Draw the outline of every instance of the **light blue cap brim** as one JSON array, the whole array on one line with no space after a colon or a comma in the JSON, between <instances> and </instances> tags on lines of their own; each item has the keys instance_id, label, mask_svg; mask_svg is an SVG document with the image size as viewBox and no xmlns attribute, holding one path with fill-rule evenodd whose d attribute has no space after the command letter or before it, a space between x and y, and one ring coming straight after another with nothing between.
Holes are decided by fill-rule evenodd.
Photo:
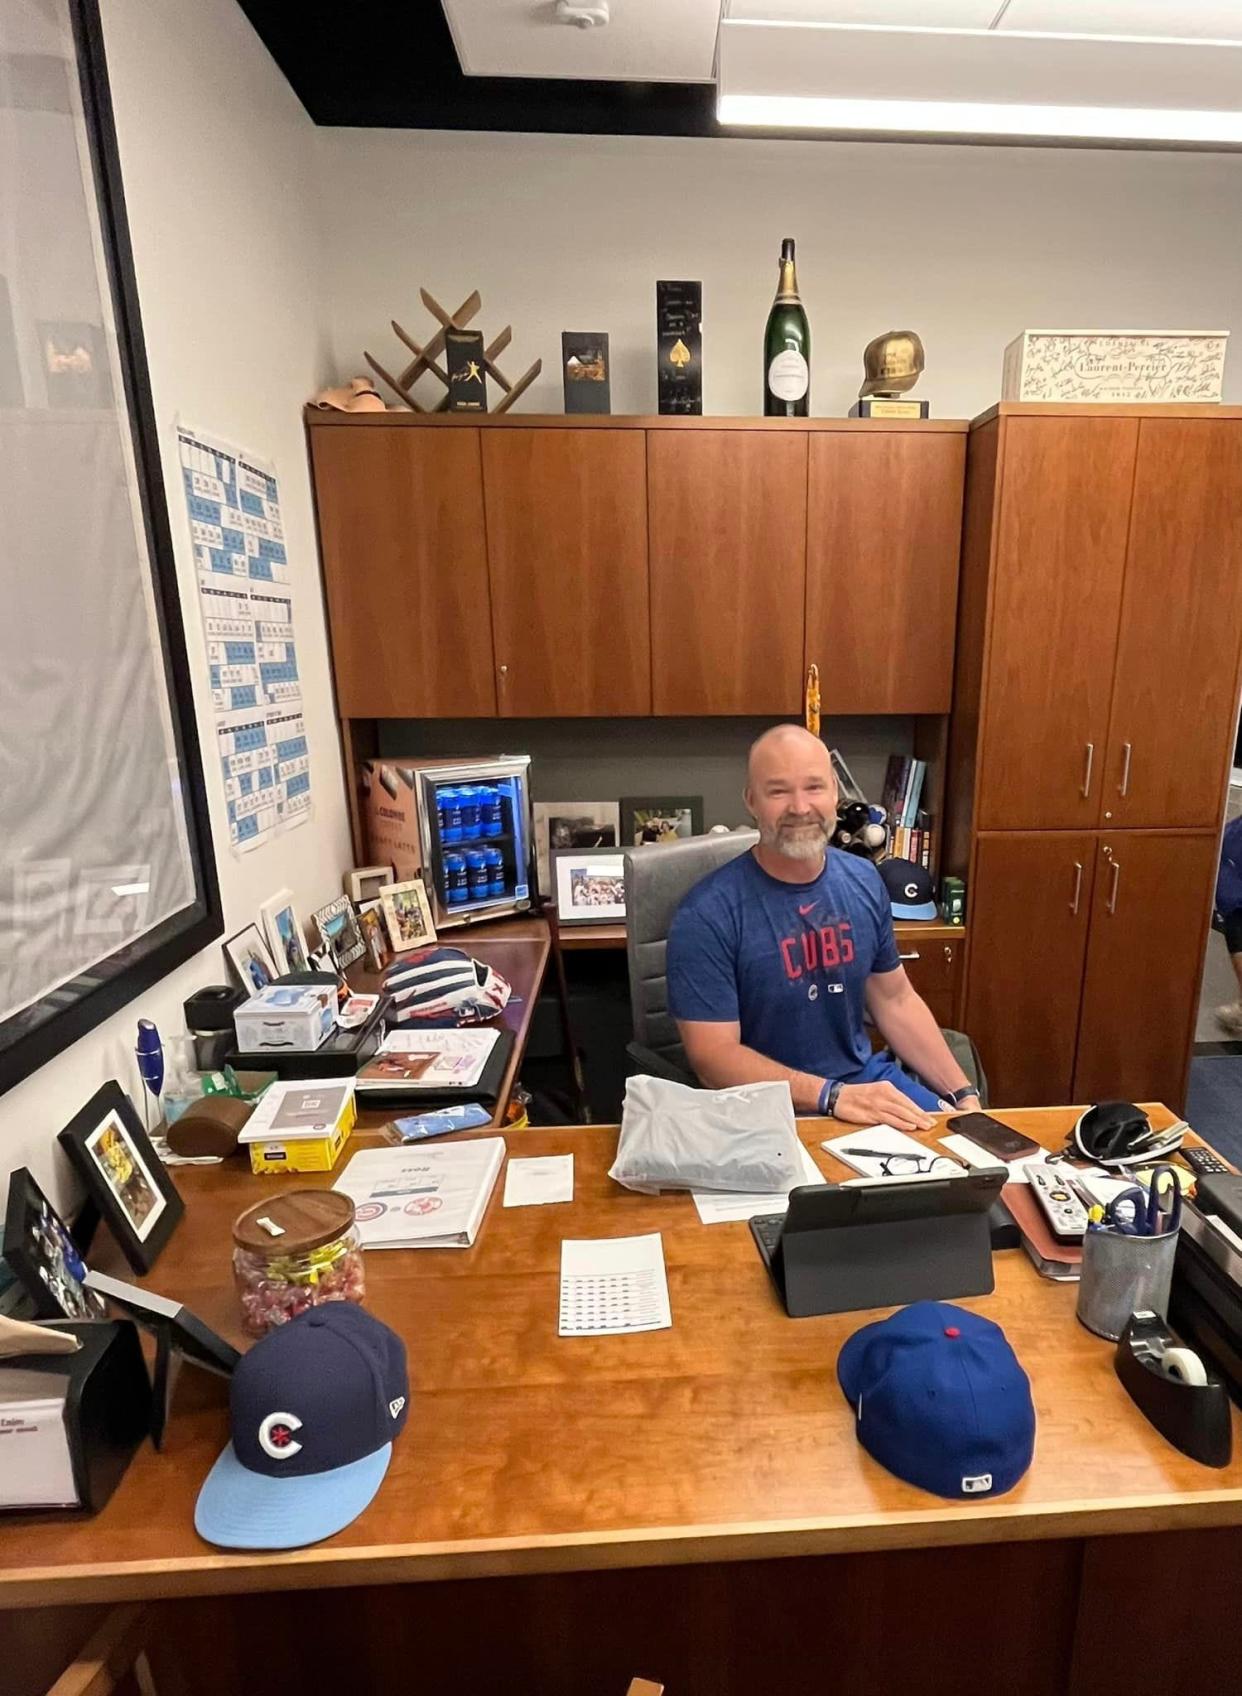
<instances>
[{"instance_id":1,"label":"light blue cap brim","mask_svg":"<svg viewBox=\"0 0 1242 1696\"><path fill-rule=\"evenodd\" d=\"M202 1538L221 1547L247 1549L288 1549L314 1543L335 1534L353 1521L370 1504L385 1476L393 1452L391 1443L354 1462L325 1473L310 1476L272 1477L251 1471L240 1464L231 1443L221 1452L199 1493L195 1510L195 1527Z\"/></svg>"},{"instance_id":2,"label":"light blue cap brim","mask_svg":"<svg viewBox=\"0 0 1242 1696\"><path fill-rule=\"evenodd\" d=\"M919 904L891 903L892 918L900 920L936 920L939 915L934 901L929 901Z\"/></svg>"}]
</instances>

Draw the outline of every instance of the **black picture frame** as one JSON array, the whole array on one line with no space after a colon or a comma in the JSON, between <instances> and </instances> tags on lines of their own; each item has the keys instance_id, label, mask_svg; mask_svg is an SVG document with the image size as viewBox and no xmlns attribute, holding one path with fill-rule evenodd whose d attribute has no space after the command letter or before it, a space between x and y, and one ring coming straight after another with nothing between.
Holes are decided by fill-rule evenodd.
<instances>
[{"instance_id":1,"label":"black picture frame","mask_svg":"<svg viewBox=\"0 0 1242 1696\"><path fill-rule=\"evenodd\" d=\"M172 542L143 336L97 0L65 0L73 31L82 104L135 463L173 737L182 781L186 828L194 871L195 899L142 936L0 1022L0 1094L12 1087L221 935L224 928Z\"/></svg>"},{"instance_id":2,"label":"black picture frame","mask_svg":"<svg viewBox=\"0 0 1242 1696\"><path fill-rule=\"evenodd\" d=\"M551 897L556 907L558 927L563 928L577 925L622 923L625 918L625 847L618 846L554 850L551 855ZM610 904L576 906L570 894L574 872L580 872L590 879L592 866L596 866L609 883L621 882L621 900Z\"/></svg>"},{"instance_id":3,"label":"black picture frame","mask_svg":"<svg viewBox=\"0 0 1242 1696\"><path fill-rule=\"evenodd\" d=\"M10 1174L4 1222L3 1258L30 1301L38 1319L102 1319L105 1311L102 1299L86 1285L87 1268L70 1232L26 1167L19 1167Z\"/></svg>"},{"instance_id":4,"label":"black picture frame","mask_svg":"<svg viewBox=\"0 0 1242 1696\"><path fill-rule=\"evenodd\" d=\"M132 1269L139 1274L149 1273L184 1212L184 1202L155 1151L132 1102L115 1079L102 1086L57 1137Z\"/></svg>"},{"instance_id":5,"label":"black picture frame","mask_svg":"<svg viewBox=\"0 0 1242 1696\"><path fill-rule=\"evenodd\" d=\"M670 817L689 814L690 829L687 836L698 836L704 833L704 805L702 796L639 796L623 797L620 801L620 822L619 839L622 847L629 848L643 845L636 841L636 815L640 813L654 813ZM684 839L679 831L677 839Z\"/></svg>"}]
</instances>

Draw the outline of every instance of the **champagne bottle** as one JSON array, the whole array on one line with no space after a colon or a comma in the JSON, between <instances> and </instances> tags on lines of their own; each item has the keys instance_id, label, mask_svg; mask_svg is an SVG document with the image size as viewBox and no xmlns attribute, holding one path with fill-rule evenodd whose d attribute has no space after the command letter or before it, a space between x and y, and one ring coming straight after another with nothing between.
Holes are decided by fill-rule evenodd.
<instances>
[{"instance_id":1,"label":"champagne bottle","mask_svg":"<svg viewBox=\"0 0 1242 1696\"><path fill-rule=\"evenodd\" d=\"M810 332L808 319L798 292L795 263L795 243L791 237L782 241L778 288L766 325L764 348L764 416L804 417L809 415L810 360Z\"/></svg>"}]
</instances>

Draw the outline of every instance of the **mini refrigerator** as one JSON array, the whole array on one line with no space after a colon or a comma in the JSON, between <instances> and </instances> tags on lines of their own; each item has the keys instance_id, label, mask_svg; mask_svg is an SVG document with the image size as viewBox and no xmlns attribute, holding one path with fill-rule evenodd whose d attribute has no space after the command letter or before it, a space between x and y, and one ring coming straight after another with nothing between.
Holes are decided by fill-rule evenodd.
<instances>
[{"instance_id":1,"label":"mini refrigerator","mask_svg":"<svg viewBox=\"0 0 1242 1696\"><path fill-rule=\"evenodd\" d=\"M457 761L416 761L374 758L363 763L361 777L369 852L375 864L392 864L397 882L422 875L437 930L530 910L532 833L528 755L504 755Z\"/></svg>"}]
</instances>

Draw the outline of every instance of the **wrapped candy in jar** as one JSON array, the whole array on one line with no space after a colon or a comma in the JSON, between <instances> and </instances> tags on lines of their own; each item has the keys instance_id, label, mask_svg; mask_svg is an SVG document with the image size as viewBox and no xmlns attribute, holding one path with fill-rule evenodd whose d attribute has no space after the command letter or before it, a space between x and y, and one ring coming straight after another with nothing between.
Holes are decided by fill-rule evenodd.
<instances>
[{"instance_id":1,"label":"wrapped candy in jar","mask_svg":"<svg viewBox=\"0 0 1242 1696\"><path fill-rule=\"evenodd\" d=\"M279 1193L250 1207L238 1217L233 1228L233 1267L245 1332L256 1339L311 1307L332 1301L351 1301L361 1305L365 1294L363 1256L354 1219L354 1204L349 1197L336 1191L303 1189Z\"/></svg>"}]
</instances>

